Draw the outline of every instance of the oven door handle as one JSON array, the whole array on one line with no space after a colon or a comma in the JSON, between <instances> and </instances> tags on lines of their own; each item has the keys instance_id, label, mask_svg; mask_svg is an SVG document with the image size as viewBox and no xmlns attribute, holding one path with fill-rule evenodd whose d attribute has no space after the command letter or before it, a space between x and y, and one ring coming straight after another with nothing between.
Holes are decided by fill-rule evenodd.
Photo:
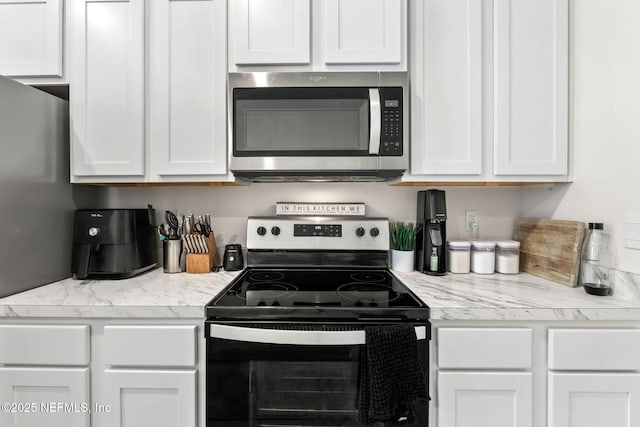
<instances>
[{"instance_id":1,"label":"oven door handle","mask_svg":"<svg viewBox=\"0 0 640 427\"><path fill-rule=\"evenodd\" d=\"M381 118L381 105L379 89L375 88L371 88L369 91L370 117L370 130L369 153L371 155L378 155L380 150Z\"/></svg>"},{"instance_id":2,"label":"oven door handle","mask_svg":"<svg viewBox=\"0 0 640 427\"><path fill-rule=\"evenodd\" d=\"M209 337L213 338L255 343L293 345L320 345L324 346L331 345L365 345L365 334L364 330L352 331L318 331L282 330L242 327L218 324L210 324ZM426 326L417 326L415 329L417 340L425 340L427 335Z\"/></svg>"}]
</instances>

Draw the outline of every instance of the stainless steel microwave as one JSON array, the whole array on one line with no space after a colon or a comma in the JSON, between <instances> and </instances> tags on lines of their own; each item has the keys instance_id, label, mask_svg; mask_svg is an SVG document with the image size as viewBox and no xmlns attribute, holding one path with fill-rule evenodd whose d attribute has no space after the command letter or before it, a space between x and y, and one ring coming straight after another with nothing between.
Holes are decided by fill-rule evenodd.
<instances>
[{"instance_id":1,"label":"stainless steel microwave","mask_svg":"<svg viewBox=\"0 0 640 427\"><path fill-rule=\"evenodd\" d=\"M408 167L408 74L399 72L325 73L302 72L298 73L276 72L272 73L229 73L229 121L230 169L236 177L259 181L291 181L295 180L326 181L370 181L387 180L401 175Z\"/></svg>"}]
</instances>

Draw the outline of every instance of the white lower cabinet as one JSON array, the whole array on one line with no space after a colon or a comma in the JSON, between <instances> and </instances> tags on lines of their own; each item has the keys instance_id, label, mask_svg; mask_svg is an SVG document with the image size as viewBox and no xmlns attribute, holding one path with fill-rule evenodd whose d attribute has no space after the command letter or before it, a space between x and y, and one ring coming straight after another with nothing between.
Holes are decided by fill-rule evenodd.
<instances>
[{"instance_id":1,"label":"white lower cabinet","mask_svg":"<svg viewBox=\"0 0 640 427\"><path fill-rule=\"evenodd\" d=\"M548 334L549 349L548 360L550 372L548 376L548 427L630 427L640 425L640 345L640 330L635 328L551 328Z\"/></svg>"},{"instance_id":2,"label":"white lower cabinet","mask_svg":"<svg viewBox=\"0 0 640 427\"><path fill-rule=\"evenodd\" d=\"M439 370L437 377L437 406L439 427L532 427L533 399L533 373L523 371L532 369L532 329L511 327L438 327L437 332L437 362Z\"/></svg>"},{"instance_id":3,"label":"white lower cabinet","mask_svg":"<svg viewBox=\"0 0 640 427\"><path fill-rule=\"evenodd\" d=\"M104 374L104 385L106 404L110 405L110 411L105 415L108 420L107 425L114 427L143 426L166 427L197 427L196 370L154 370L132 369L107 369Z\"/></svg>"},{"instance_id":4,"label":"white lower cabinet","mask_svg":"<svg viewBox=\"0 0 640 427\"><path fill-rule=\"evenodd\" d=\"M13 367L1 367L0 372L0 402L2 406L0 413L0 427L90 427L90 421L89 368Z\"/></svg>"},{"instance_id":5,"label":"white lower cabinet","mask_svg":"<svg viewBox=\"0 0 640 427\"><path fill-rule=\"evenodd\" d=\"M204 338L202 332L202 321L185 319L155 320L123 319L54 319L14 322L0 319L0 427L204 427L204 377L198 378L204 371Z\"/></svg>"},{"instance_id":6,"label":"white lower cabinet","mask_svg":"<svg viewBox=\"0 0 640 427\"><path fill-rule=\"evenodd\" d=\"M548 427L631 427L640 425L640 374L633 373L549 373L549 414Z\"/></svg>"},{"instance_id":7,"label":"white lower cabinet","mask_svg":"<svg viewBox=\"0 0 640 427\"><path fill-rule=\"evenodd\" d=\"M438 372L438 427L532 427L532 374L524 372Z\"/></svg>"},{"instance_id":8,"label":"white lower cabinet","mask_svg":"<svg viewBox=\"0 0 640 427\"><path fill-rule=\"evenodd\" d=\"M435 330L432 354L436 355L431 367L432 405L431 425L442 427L640 427L640 322L636 321L460 321L434 320L431 325Z\"/></svg>"}]
</instances>

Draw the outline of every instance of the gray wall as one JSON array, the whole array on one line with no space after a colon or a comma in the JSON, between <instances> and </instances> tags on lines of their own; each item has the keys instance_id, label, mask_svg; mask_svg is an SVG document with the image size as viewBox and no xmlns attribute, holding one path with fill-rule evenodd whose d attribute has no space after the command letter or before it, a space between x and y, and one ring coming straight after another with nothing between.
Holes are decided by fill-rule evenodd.
<instances>
[{"instance_id":1,"label":"gray wall","mask_svg":"<svg viewBox=\"0 0 640 427\"><path fill-rule=\"evenodd\" d=\"M217 245L221 247L228 243L246 244L246 216L275 214L275 202L366 202L367 215L388 217L393 220L415 220L417 191L427 187L393 186L383 183L283 183L277 184L255 183L248 186L236 187L198 187L110 188L109 207L118 208L128 208L145 207L147 203L152 203L158 212L158 220L162 223L161 213L166 209L182 211L212 212ZM471 238L471 234L464 232L464 211L468 209L479 210L480 238L512 238L514 223L520 211L520 189L515 187L479 188L444 187L446 193L449 219L447 225L449 238Z\"/></svg>"}]
</instances>

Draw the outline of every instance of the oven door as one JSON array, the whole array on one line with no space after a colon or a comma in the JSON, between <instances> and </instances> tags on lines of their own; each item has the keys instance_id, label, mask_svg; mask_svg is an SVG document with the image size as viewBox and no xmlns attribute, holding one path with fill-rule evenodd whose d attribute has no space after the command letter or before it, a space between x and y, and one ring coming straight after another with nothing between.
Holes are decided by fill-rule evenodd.
<instances>
[{"instance_id":1,"label":"oven door","mask_svg":"<svg viewBox=\"0 0 640 427\"><path fill-rule=\"evenodd\" d=\"M362 324L251 324L207 322L207 369L206 374L207 404L207 427L270 426L358 426L358 377L360 352L365 339ZM430 331L429 324L416 325L420 363L428 376L428 342ZM424 403L416 410L416 421L409 426L428 426L428 404Z\"/></svg>"}]
</instances>

